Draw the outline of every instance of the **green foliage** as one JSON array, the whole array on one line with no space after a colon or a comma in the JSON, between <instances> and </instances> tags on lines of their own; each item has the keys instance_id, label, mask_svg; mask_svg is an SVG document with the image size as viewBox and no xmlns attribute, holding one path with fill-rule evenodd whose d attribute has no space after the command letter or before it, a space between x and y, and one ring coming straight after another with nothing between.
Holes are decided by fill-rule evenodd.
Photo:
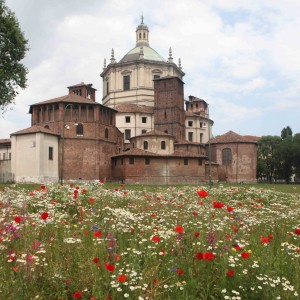
<instances>
[{"instance_id":1,"label":"green foliage","mask_svg":"<svg viewBox=\"0 0 300 300\"><path fill-rule=\"evenodd\" d=\"M281 133L281 137L275 136L264 136L259 140L258 145L257 174L257 178L260 180L267 179L268 182L271 182L279 180L284 180L288 183L293 175L299 179L300 169L300 135L299 133L292 136L292 129L288 126L282 129Z\"/></svg>"},{"instance_id":2,"label":"green foliage","mask_svg":"<svg viewBox=\"0 0 300 300\"><path fill-rule=\"evenodd\" d=\"M25 89L26 85L26 80L27 70L24 65L20 62L25 56L27 49L28 51L27 44L28 42L25 38L21 30L18 22L14 14L5 4L4 0L0 0L0 96L0 110L4 110L9 104L13 103L14 99L18 93L18 87Z\"/></svg>"}]
</instances>

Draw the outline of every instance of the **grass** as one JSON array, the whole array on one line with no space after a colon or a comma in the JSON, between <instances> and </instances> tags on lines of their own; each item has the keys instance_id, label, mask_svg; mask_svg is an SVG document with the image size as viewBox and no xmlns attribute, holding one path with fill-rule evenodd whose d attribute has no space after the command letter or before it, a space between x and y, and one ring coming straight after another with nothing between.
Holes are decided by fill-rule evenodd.
<instances>
[{"instance_id":1,"label":"grass","mask_svg":"<svg viewBox=\"0 0 300 300\"><path fill-rule=\"evenodd\" d=\"M113 183L98 184L94 183L77 185L54 185L41 186L33 185L0 185L0 275L3 279L0 283L0 294L3 299L191 299L298 299L300 292L300 236L297 229L300 229L300 202L299 187L291 185L215 185L210 190L208 186L130 186Z\"/></svg>"}]
</instances>

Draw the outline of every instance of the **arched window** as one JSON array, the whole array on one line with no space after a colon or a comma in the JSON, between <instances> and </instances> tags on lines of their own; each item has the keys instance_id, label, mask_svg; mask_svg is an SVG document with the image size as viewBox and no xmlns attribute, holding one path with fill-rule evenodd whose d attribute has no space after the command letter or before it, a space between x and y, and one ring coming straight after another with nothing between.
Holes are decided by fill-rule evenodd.
<instances>
[{"instance_id":1,"label":"arched window","mask_svg":"<svg viewBox=\"0 0 300 300\"><path fill-rule=\"evenodd\" d=\"M166 142L165 141L161 141L161 149L164 150L166 149Z\"/></svg>"},{"instance_id":2,"label":"arched window","mask_svg":"<svg viewBox=\"0 0 300 300\"><path fill-rule=\"evenodd\" d=\"M232 153L230 148L224 148L222 151L222 164L224 165L228 165L232 163Z\"/></svg>"},{"instance_id":3,"label":"arched window","mask_svg":"<svg viewBox=\"0 0 300 300\"><path fill-rule=\"evenodd\" d=\"M108 128L105 128L105 138L108 139Z\"/></svg>"},{"instance_id":4,"label":"arched window","mask_svg":"<svg viewBox=\"0 0 300 300\"><path fill-rule=\"evenodd\" d=\"M49 125L45 125L44 128L49 129Z\"/></svg>"},{"instance_id":5,"label":"arched window","mask_svg":"<svg viewBox=\"0 0 300 300\"><path fill-rule=\"evenodd\" d=\"M76 128L76 134L80 136L84 135L83 134L83 125L80 123L79 123Z\"/></svg>"},{"instance_id":6,"label":"arched window","mask_svg":"<svg viewBox=\"0 0 300 300\"><path fill-rule=\"evenodd\" d=\"M147 150L148 148L148 142L146 141L144 141L144 150Z\"/></svg>"}]
</instances>

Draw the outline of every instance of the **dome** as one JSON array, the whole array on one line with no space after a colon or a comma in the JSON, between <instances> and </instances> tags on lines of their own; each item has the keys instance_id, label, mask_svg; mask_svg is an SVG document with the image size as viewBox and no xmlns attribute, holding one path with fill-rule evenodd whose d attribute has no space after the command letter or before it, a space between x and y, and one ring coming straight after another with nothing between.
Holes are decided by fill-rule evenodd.
<instances>
[{"instance_id":1,"label":"dome","mask_svg":"<svg viewBox=\"0 0 300 300\"><path fill-rule=\"evenodd\" d=\"M137 60L139 60L141 48L142 48L144 56L144 60L149 60L154 61L165 62L165 59L153 49L150 47L146 45L142 46L143 47L138 46L129 51L120 61L120 63L127 62L131 62Z\"/></svg>"}]
</instances>

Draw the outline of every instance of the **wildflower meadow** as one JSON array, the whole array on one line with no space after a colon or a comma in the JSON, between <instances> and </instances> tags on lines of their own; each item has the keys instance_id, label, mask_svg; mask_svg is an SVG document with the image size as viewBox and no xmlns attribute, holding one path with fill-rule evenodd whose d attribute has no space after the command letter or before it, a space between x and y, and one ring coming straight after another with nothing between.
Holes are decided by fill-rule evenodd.
<instances>
[{"instance_id":1,"label":"wildflower meadow","mask_svg":"<svg viewBox=\"0 0 300 300\"><path fill-rule=\"evenodd\" d=\"M300 288L300 193L285 193L255 188L221 186L214 188L197 186L159 187L150 190L142 187L132 190L123 185L111 186L101 182L85 184L60 186L55 184L43 185L30 191L12 186L2 187L0 191L0 299L139 299L299 299Z\"/></svg>"}]
</instances>

